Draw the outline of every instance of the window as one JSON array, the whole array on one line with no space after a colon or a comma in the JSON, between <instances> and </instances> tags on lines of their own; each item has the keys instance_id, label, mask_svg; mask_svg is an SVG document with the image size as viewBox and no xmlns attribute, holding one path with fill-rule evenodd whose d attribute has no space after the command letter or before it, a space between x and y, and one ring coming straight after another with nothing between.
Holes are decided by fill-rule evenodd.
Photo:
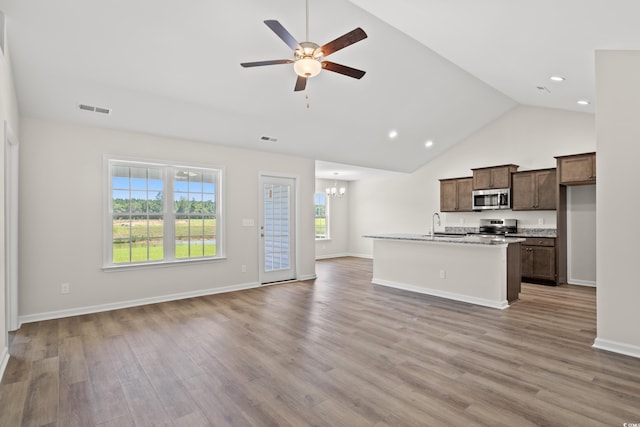
<instances>
[{"instance_id":1,"label":"window","mask_svg":"<svg viewBox=\"0 0 640 427\"><path fill-rule=\"evenodd\" d=\"M106 227L108 236L105 253L105 266L120 266L202 259L222 258L223 254L221 235L220 202L222 169L172 165L112 159L108 159L108 211Z\"/></svg>"},{"instance_id":2,"label":"window","mask_svg":"<svg viewBox=\"0 0 640 427\"><path fill-rule=\"evenodd\" d=\"M328 217L327 201L327 197L325 193L315 193L314 197L315 201L315 237L317 240L329 238Z\"/></svg>"}]
</instances>

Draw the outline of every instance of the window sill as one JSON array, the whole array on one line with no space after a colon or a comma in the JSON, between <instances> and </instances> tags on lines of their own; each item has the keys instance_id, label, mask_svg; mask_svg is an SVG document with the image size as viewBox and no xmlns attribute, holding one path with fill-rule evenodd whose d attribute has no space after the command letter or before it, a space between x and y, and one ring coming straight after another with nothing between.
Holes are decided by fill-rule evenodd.
<instances>
[{"instance_id":1,"label":"window sill","mask_svg":"<svg viewBox=\"0 0 640 427\"><path fill-rule=\"evenodd\" d=\"M147 269L171 267L183 265L189 265L203 263L223 261L227 259L224 255L220 257L216 257L192 259L164 261L132 264L102 266L102 270L106 272L110 272L130 270Z\"/></svg>"},{"instance_id":2,"label":"window sill","mask_svg":"<svg viewBox=\"0 0 640 427\"><path fill-rule=\"evenodd\" d=\"M315 241L318 242L326 242L331 240L331 238L316 238Z\"/></svg>"}]
</instances>

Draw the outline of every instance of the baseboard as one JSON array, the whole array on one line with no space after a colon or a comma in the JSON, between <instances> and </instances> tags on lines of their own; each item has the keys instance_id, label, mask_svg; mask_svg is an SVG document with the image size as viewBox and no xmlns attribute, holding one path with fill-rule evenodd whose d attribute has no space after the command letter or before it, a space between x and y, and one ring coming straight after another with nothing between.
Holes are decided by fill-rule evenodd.
<instances>
[{"instance_id":1,"label":"baseboard","mask_svg":"<svg viewBox=\"0 0 640 427\"><path fill-rule=\"evenodd\" d=\"M573 285L591 287L596 287L596 282L592 281L588 281L576 279L568 278L567 283Z\"/></svg>"},{"instance_id":2,"label":"baseboard","mask_svg":"<svg viewBox=\"0 0 640 427\"><path fill-rule=\"evenodd\" d=\"M160 296L120 302L63 310L19 316L19 326L25 323L48 320L114 310L177 300L217 294L256 288L260 286L257 282L248 283L188 292Z\"/></svg>"},{"instance_id":3,"label":"baseboard","mask_svg":"<svg viewBox=\"0 0 640 427\"><path fill-rule=\"evenodd\" d=\"M395 282L374 278L373 278L371 283L394 288L419 293L443 298L479 305L492 308L501 309L508 308L509 304L506 300L502 301L496 301L462 295L413 285L409 284Z\"/></svg>"},{"instance_id":4,"label":"baseboard","mask_svg":"<svg viewBox=\"0 0 640 427\"><path fill-rule=\"evenodd\" d=\"M5 371L9 360L9 356L8 348L5 347L0 355L0 382L2 379Z\"/></svg>"},{"instance_id":5,"label":"baseboard","mask_svg":"<svg viewBox=\"0 0 640 427\"><path fill-rule=\"evenodd\" d=\"M348 253L340 253L336 254L330 254L320 255L316 255L315 259L318 260L336 258L344 257L353 256Z\"/></svg>"},{"instance_id":6,"label":"baseboard","mask_svg":"<svg viewBox=\"0 0 640 427\"><path fill-rule=\"evenodd\" d=\"M314 272L314 274L301 275L295 280L300 281L314 280L318 277L317 276Z\"/></svg>"},{"instance_id":7,"label":"baseboard","mask_svg":"<svg viewBox=\"0 0 640 427\"><path fill-rule=\"evenodd\" d=\"M369 259L373 259L373 254L369 254L361 253L362 254L356 253L348 253L348 254L344 256L347 256L360 258Z\"/></svg>"},{"instance_id":8,"label":"baseboard","mask_svg":"<svg viewBox=\"0 0 640 427\"><path fill-rule=\"evenodd\" d=\"M637 358L640 358L640 346L626 344L600 338L596 338L594 342L593 347L599 349L621 354Z\"/></svg>"}]
</instances>

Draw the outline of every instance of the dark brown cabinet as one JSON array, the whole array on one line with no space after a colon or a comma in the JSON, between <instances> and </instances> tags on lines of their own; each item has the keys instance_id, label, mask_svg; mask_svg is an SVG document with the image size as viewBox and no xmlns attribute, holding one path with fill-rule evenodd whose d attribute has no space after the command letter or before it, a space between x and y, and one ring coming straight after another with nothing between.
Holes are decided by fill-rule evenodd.
<instances>
[{"instance_id":1,"label":"dark brown cabinet","mask_svg":"<svg viewBox=\"0 0 640 427\"><path fill-rule=\"evenodd\" d=\"M464 178L442 179L440 181L440 212L472 212L472 185L473 181L472 177L466 177Z\"/></svg>"},{"instance_id":2,"label":"dark brown cabinet","mask_svg":"<svg viewBox=\"0 0 640 427\"><path fill-rule=\"evenodd\" d=\"M521 257L522 281L528 282L548 284L556 284L556 269L555 238L544 237L542 238L526 238L526 241L521 244Z\"/></svg>"},{"instance_id":3,"label":"dark brown cabinet","mask_svg":"<svg viewBox=\"0 0 640 427\"><path fill-rule=\"evenodd\" d=\"M596 180L596 153L585 153L583 154L564 156L560 156L556 157L558 163L559 179L559 184L566 185L595 184Z\"/></svg>"},{"instance_id":4,"label":"dark brown cabinet","mask_svg":"<svg viewBox=\"0 0 640 427\"><path fill-rule=\"evenodd\" d=\"M477 190L497 188L511 188L511 173L517 171L518 165L508 164L510 165L505 165L490 167L472 169L473 173L473 190Z\"/></svg>"},{"instance_id":5,"label":"dark brown cabinet","mask_svg":"<svg viewBox=\"0 0 640 427\"><path fill-rule=\"evenodd\" d=\"M556 210L556 205L557 193L556 168L550 169L536 170L512 173L512 210Z\"/></svg>"}]
</instances>

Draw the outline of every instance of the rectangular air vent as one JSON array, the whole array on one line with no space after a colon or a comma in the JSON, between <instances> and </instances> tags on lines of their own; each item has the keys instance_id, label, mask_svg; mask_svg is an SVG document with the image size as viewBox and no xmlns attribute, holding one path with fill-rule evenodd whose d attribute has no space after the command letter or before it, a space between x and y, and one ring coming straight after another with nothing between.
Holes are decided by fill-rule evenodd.
<instances>
[{"instance_id":1,"label":"rectangular air vent","mask_svg":"<svg viewBox=\"0 0 640 427\"><path fill-rule=\"evenodd\" d=\"M79 103L78 108L82 110L93 112L110 115L109 114L111 113L111 108L93 106L86 104L80 104Z\"/></svg>"},{"instance_id":2,"label":"rectangular air vent","mask_svg":"<svg viewBox=\"0 0 640 427\"><path fill-rule=\"evenodd\" d=\"M277 142L277 138L275 138L267 136L263 136L260 138L262 141L269 142Z\"/></svg>"}]
</instances>

